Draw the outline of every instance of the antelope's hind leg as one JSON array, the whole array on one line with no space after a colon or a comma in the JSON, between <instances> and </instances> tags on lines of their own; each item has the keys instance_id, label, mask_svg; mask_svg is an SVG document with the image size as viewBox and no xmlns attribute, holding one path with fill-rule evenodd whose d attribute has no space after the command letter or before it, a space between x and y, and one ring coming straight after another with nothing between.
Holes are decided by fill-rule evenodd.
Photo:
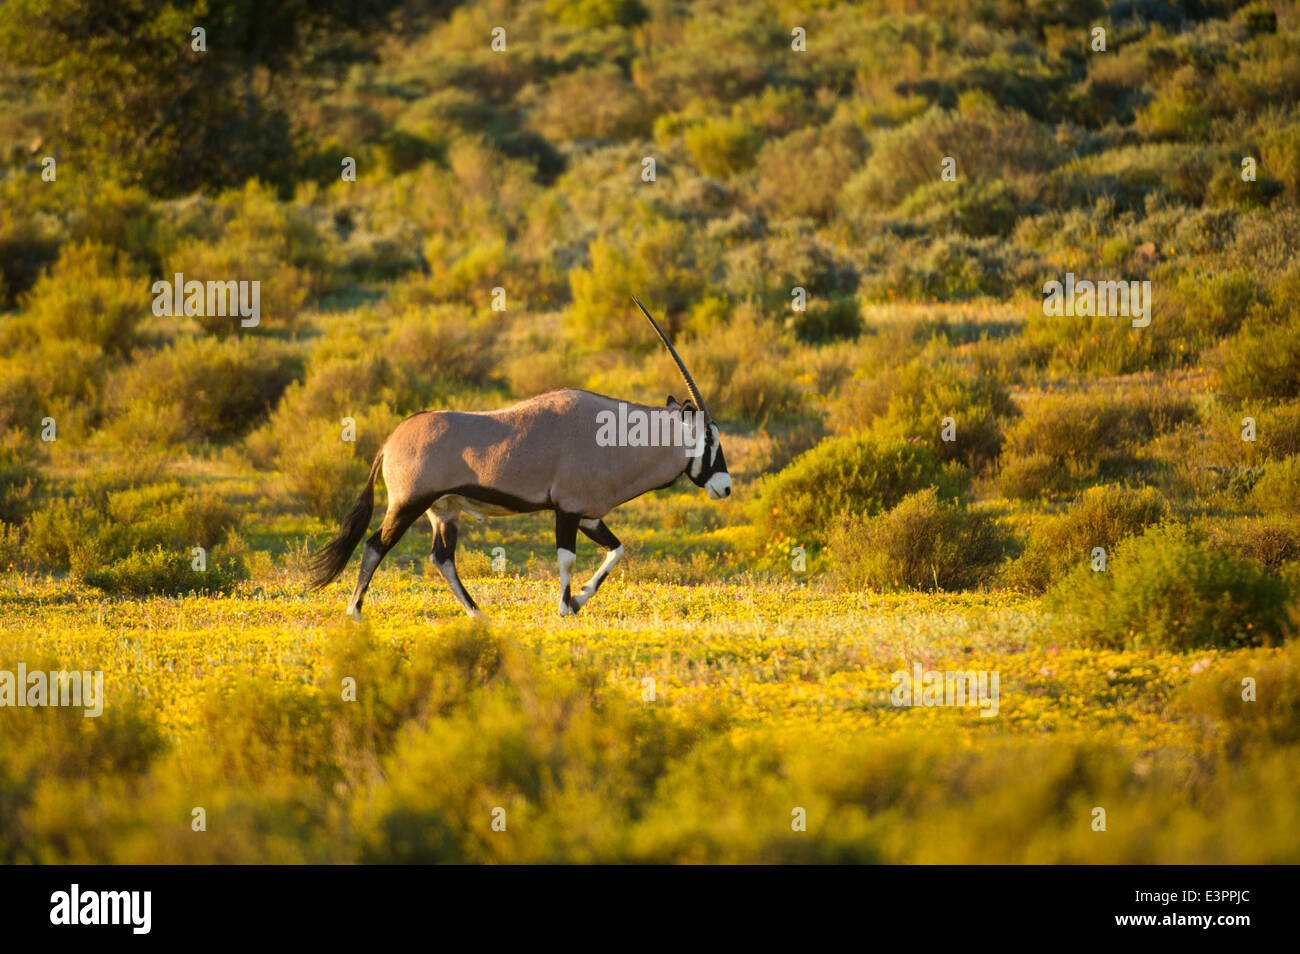
<instances>
[{"instance_id":1,"label":"antelope's hind leg","mask_svg":"<svg viewBox=\"0 0 1300 954\"><path fill-rule=\"evenodd\" d=\"M579 610L598 590L610 572L622 558L624 552L622 544L602 520L582 520L578 526L586 536L606 551L604 560L573 600Z\"/></svg>"},{"instance_id":2,"label":"antelope's hind leg","mask_svg":"<svg viewBox=\"0 0 1300 954\"><path fill-rule=\"evenodd\" d=\"M460 579L455 564L455 552L458 535L458 526L454 515L440 515L431 509L428 514L433 528L433 545L431 557L435 565L443 576L456 599L471 617L484 617L473 599L468 593Z\"/></svg>"},{"instance_id":3,"label":"antelope's hind leg","mask_svg":"<svg viewBox=\"0 0 1300 954\"><path fill-rule=\"evenodd\" d=\"M358 580L348 604L347 614L355 619L360 619L362 602L375 571L385 555L399 540L424 510L423 506L406 504L395 507L390 506L380 527L364 544Z\"/></svg>"}]
</instances>

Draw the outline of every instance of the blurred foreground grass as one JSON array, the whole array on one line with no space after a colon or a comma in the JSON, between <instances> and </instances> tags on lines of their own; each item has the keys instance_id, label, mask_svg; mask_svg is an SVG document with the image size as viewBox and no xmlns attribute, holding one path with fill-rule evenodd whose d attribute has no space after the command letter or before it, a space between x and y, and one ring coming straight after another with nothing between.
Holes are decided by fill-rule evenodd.
<instances>
[{"instance_id":1,"label":"blurred foreground grass","mask_svg":"<svg viewBox=\"0 0 1300 954\"><path fill-rule=\"evenodd\" d=\"M314 595L290 585L244 585L230 597L115 601L73 583L8 577L0 585L0 669L104 669L106 706L99 719L75 709L8 708L0 722L0 858L6 862L707 861L1060 862L1294 862L1300 858L1300 655L1295 647L1180 653L1095 651L1069 645L1036 601L1004 594L841 594L793 584L662 585L615 577L576 622L552 617L553 581L482 576L467 582L494 618L486 625L463 622L440 584L393 572L379 575L363 625L341 619L344 584ZM900 708L890 704L891 674L919 662L930 670L996 670L1001 680L999 714L984 719L977 708ZM1246 678L1255 680L1256 702L1241 701ZM1105 809L1106 831L1093 831L1095 808ZM356 679L355 701L343 700L346 678ZM494 809L504 809L505 831L493 830ZM200 806L207 830L191 829ZM802 808L807 830L793 829Z\"/></svg>"}]
</instances>

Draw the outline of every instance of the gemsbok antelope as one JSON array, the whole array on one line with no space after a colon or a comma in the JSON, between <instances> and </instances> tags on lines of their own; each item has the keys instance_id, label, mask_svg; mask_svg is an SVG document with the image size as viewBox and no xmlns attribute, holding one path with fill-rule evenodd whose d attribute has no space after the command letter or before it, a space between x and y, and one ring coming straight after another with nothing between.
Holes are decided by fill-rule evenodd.
<instances>
[{"instance_id":1,"label":"gemsbok antelope","mask_svg":"<svg viewBox=\"0 0 1300 954\"><path fill-rule=\"evenodd\" d=\"M380 561L420 516L426 513L433 527L432 559L458 601L471 616L482 615L458 576L454 560L461 512L482 518L552 510L556 513L555 532L560 584L559 615L572 616L594 595L623 554L622 545L603 520L611 510L647 492L669 486L684 474L716 501L728 496L732 489L718 430L692 377L666 335L642 304L634 298L675 362L694 402L679 403L669 395L666 407L635 404L577 389L554 391L494 412L426 411L407 418L392 431L374 459L365 488L345 516L335 537L311 559L311 584L321 588L339 576L369 525L373 510L375 477L382 470L388 497L383 525L364 544L357 584L348 603L348 614L359 618L363 598ZM606 552L601 565L575 596L570 592L579 529Z\"/></svg>"}]
</instances>

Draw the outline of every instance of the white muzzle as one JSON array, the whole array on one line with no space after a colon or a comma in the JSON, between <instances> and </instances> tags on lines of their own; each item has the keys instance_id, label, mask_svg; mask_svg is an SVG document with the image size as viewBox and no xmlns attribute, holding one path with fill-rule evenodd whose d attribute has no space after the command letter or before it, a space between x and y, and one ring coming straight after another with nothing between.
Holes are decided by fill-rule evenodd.
<instances>
[{"instance_id":1,"label":"white muzzle","mask_svg":"<svg viewBox=\"0 0 1300 954\"><path fill-rule=\"evenodd\" d=\"M730 495L732 482L729 474L725 472L719 472L710 477L704 486L711 500L720 500Z\"/></svg>"}]
</instances>

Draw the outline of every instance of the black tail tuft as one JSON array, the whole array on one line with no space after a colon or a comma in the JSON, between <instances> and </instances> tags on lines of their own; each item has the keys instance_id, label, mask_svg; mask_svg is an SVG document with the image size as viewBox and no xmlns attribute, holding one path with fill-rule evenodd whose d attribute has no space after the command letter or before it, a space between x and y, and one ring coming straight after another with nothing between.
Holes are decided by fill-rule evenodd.
<instances>
[{"instance_id":1,"label":"black tail tuft","mask_svg":"<svg viewBox=\"0 0 1300 954\"><path fill-rule=\"evenodd\" d=\"M374 483L383 459L382 448L373 461L368 480L360 495L346 514L335 537L312 557L308 565L311 586L321 588L336 579L345 567L357 545L366 532L373 512Z\"/></svg>"}]
</instances>

